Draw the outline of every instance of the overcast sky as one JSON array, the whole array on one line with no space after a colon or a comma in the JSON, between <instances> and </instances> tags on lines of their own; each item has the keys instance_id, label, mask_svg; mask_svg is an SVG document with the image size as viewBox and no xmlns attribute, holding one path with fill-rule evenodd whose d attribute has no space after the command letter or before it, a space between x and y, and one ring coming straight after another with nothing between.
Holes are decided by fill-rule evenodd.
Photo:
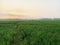
<instances>
[{"instance_id":1,"label":"overcast sky","mask_svg":"<svg viewBox=\"0 0 60 45\"><path fill-rule=\"evenodd\" d=\"M54 18L52 17L60 18L60 0L0 0L0 14L8 14L19 15L24 15L25 17L25 15L29 17L36 18ZM8 15L2 15L5 16L10 16ZM1 15L0 16L1 18Z\"/></svg>"}]
</instances>

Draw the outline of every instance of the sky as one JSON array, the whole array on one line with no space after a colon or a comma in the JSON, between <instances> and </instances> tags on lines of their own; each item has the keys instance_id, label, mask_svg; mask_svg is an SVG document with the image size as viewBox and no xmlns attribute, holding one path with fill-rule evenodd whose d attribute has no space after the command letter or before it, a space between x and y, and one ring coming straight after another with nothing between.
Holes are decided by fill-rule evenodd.
<instances>
[{"instance_id":1,"label":"sky","mask_svg":"<svg viewBox=\"0 0 60 45\"><path fill-rule=\"evenodd\" d=\"M60 0L0 0L0 18L60 18Z\"/></svg>"}]
</instances>

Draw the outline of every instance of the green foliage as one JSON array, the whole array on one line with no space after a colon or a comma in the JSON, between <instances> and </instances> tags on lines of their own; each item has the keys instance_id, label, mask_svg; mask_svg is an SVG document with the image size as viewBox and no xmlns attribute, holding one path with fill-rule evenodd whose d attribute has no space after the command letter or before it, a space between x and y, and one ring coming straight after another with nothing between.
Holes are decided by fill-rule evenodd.
<instances>
[{"instance_id":1,"label":"green foliage","mask_svg":"<svg viewBox=\"0 0 60 45\"><path fill-rule=\"evenodd\" d=\"M37 20L29 20L31 21L27 20L22 20L24 21L20 20L22 21L0 21L0 45L60 45L60 20L51 20L45 21L39 20L41 21Z\"/></svg>"}]
</instances>

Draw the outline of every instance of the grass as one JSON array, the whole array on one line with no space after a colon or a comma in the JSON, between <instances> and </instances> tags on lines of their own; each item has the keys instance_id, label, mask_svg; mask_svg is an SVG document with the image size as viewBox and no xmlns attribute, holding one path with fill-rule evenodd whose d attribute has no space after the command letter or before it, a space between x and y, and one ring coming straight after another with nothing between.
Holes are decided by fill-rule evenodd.
<instances>
[{"instance_id":1,"label":"grass","mask_svg":"<svg viewBox=\"0 0 60 45\"><path fill-rule=\"evenodd\" d=\"M0 21L0 45L60 45L60 20L44 20L46 21L42 20L38 21L40 20L22 20L20 21Z\"/></svg>"}]
</instances>

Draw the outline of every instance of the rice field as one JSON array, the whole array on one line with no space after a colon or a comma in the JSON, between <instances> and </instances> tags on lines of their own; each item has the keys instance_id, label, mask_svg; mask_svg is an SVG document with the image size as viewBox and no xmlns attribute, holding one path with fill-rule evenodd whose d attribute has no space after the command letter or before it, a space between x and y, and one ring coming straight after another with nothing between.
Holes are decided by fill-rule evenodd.
<instances>
[{"instance_id":1,"label":"rice field","mask_svg":"<svg viewBox=\"0 0 60 45\"><path fill-rule=\"evenodd\" d=\"M46 21L42 20L23 20L13 21L9 21L5 20L7 21L0 21L0 45L60 45L60 20L44 20Z\"/></svg>"}]
</instances>

